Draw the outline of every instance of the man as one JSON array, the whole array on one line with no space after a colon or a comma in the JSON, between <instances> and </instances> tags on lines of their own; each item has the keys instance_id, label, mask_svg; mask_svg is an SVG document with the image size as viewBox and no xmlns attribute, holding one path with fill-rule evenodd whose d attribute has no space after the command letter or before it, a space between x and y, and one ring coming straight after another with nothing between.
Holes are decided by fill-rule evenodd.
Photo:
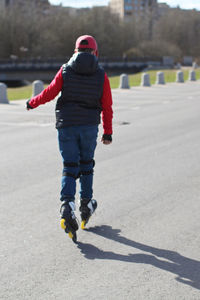
<instances>
[{"instance_id":1,"label":"man","mask_svg":"<svg viewBox=\"0 0 200 300\"><path fill-rule=\"evenodd\" d=\"M59 147L63 160L63 166L61 197L61 226L76 241L76 235L75 231L78 230L78 224L74 213L75 209L76 179L80 177L80 198L81 226L83 230L86 224L98 205L96 200L92 199L93 193L93 180L94 154L97 142L98 128L102 112L102 117L104 133L101 140L105 145L109 145L112 141L112 99L110 86L108 78L104 70L99 66L98 59L98 47L95 39L89 35L83 35L77 39L75 47L75 53L68 62L62 66L49 86L40 94L27 101L27 110L32 109L55 98L61 90L61 95L58 100L56 106L56 127L58 131L58 137Z\"/></svg>"}]
</instances>

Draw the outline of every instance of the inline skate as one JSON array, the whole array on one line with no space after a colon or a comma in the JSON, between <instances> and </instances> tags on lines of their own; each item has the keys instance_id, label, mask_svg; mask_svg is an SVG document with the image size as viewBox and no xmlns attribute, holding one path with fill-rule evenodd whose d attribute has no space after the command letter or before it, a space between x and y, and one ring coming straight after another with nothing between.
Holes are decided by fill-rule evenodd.
<instances>
[{"instance_id":1,"label":"inline skate","mask_svg":"<svg viewBox=\"0 0 200 300\"><path fill-rule=\"evenodd\" d=\"M97 207L97 201L93 199L92 200L88 199L81 199L80 203L80 207L79 209L81 213L81 229L85 229L86 228L85 226L88 222L92 214L93 214Z\"/></svg>"},{"instance_id":2,"label":"inline skate","mask_svg":"<svg viewBox=\"0 0 200 300\"><path fill-rule=\"evenodd\" d=\"M74 212L75 210L75 206L74 201L63 201L61 207L60 212L61 216L61 220L60 222L61 228L65 230L65 231L68 235L73 241L75 244L77 241L77 236L76 231L77 231L79 226L78 225L76 217Z\"/></svg>"}]
</instances>

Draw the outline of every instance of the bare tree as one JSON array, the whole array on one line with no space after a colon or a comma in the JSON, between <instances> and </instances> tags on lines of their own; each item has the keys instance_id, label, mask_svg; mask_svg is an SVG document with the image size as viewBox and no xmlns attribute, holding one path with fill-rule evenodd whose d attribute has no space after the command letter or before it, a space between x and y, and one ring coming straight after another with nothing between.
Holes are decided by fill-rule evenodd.
<instances>
[{"instance_id":1,"label":"bare tree","mask_svg":"<svg viewBox=\"0 0 200 300\"><path fill-rule=\"evenodd\" d=\"M127 55L131 57L136 56L140 57L145 56L157 57L165 55L169 55L174 56L178 59L185 55L190 55L196 58L200 56L200 13L194 10L190 11L175 9L169 10L169 12L157 20L151 11L142 18L134 18L128 22L124 22L110 12L108 8L100 7L95 7L91 9L81 10L73 14L66 8L48 6L45 10L28 0L23 7L19 5L10 6L5 9L0 11L0 58L8 58L12 55L22 58L26 57L29 58L38 57L45 58L49 57L58 58L67 58L73 53L75 41L77 37L83 34L90 34L95 36L98 42L101 57L108 57L113 59Z\"/></svg>"}]
</instances>

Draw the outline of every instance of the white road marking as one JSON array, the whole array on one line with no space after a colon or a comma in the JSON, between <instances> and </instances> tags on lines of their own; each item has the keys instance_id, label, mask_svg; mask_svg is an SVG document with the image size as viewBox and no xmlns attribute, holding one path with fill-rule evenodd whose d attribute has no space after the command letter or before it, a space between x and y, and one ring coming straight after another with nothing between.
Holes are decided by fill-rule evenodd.
<instances>
[{"instance_id":1,"label":"white road marking","mask_svg":"<svg viewBox=\"0 0 200 300\"><path fill-rule=\"evenodd\" d=\"M137 107L132 107L131 110L138 110L142 108L139 106L135 106Z\"/></svg>"},{"instance_id":2,"label":"white road marking","mask_svg":"<svg viewBox=\"0 0 200 300\"><path fill-rule=\"evenodd\" d=\"M0 125L13 126L19 126L24 127L31 126L42 127L46 127L56 125L53 123L43 123L39 124L41 123L29 122L18 123L16 122L0 122Z\"/></svg>"},{"instance_id":3,"label":"white road marking","mask_svg":"<svg viewBox=\"0 0 200 300\"><path fill-rule=\"evenodd\" d=\"M30 114L31 116L35 115L37 116L41 116L39 115L44 116L44 115L47 116L54 116L54 115L53 111L52 113L41 112L37 112L33 111L35 112L26 111L22 112L24 111L19 112L15 111L12 111L6 110L6 114L10 114L21 115ZM0 110L0 113L5 114L5 110Z\"/></svg>"},{"instance_id":4,"label":"white road marking","mask_svg":"<svg viewBox=\"0 0 200 300\"><path fill-rule=\"evenodd\" d=\"M114 107L115 112L117 110L131 110L129 109L133 110L137 110L142 108L139 106L137 106L129 108L128 105L126 106L118 106Z\"/></svg>"}]
</instances>

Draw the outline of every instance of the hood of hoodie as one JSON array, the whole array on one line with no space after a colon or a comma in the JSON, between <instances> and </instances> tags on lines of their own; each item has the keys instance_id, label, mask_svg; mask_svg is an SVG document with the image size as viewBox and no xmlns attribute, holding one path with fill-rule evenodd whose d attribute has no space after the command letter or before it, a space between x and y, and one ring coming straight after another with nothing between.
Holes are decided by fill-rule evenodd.
<instances>
[{"instance_id":1,"label":"hood of hoodie","mask_svg":"<svg viewBox=\"0 0 200 300\"><path fill-rule=\"evenodd\" d=\"M91 54L87 52L77 52L79 53L74 53L74 54L69 61L68 64L76 73L81 74L89 75L94 73L97 71L98 65L98 60L96 56Z\"/></svg>"}]
</instances>

